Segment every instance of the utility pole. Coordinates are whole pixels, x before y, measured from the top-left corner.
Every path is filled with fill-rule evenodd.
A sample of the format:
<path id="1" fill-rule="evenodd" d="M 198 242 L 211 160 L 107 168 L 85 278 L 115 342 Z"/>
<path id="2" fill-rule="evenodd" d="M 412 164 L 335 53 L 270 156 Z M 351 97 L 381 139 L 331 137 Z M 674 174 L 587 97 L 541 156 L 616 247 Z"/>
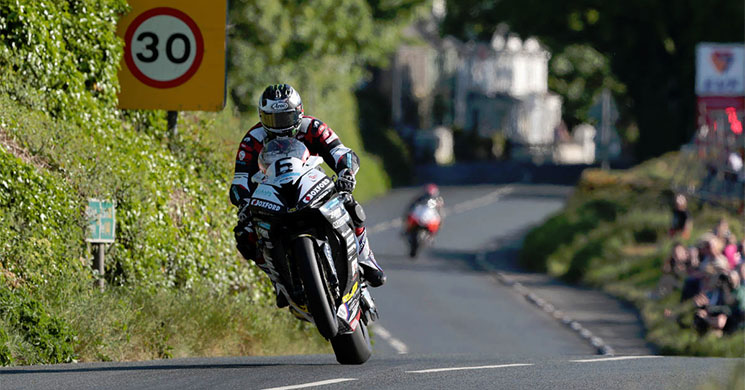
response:
<path id="1" fill-rule="evenodd" d="M 171 139 L 175 139 L 178 135 L 177 123 L 178 121 L 178 111 L 168 111 L 167 114 L 167 128 Z"/>

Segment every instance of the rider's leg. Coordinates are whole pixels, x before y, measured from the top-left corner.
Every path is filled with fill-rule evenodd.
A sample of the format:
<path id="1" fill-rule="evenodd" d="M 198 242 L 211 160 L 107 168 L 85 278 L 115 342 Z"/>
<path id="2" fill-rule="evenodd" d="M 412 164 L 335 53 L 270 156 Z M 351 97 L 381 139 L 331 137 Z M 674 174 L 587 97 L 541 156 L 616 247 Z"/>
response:
<path id="1" fill-rule="evenodd" d="M 385 274 L 380 266 L 376 261 L 368 240 L 365 225 L 365 215 L 364 211 L 359 203 L 355 201 L 353 197 L 349 196 L 344 204 L 352 218 L 355 229 L 355 233 L 358 244 L 358 257 L 364 277 L 370 287 L 377 287 L 383 285 L 386 280 Z"/>
<path id="2" fill-rule="evenodd" d="M 257 242 L 258 238 L 253 228 L 251 222 L 244 226 L 239 225 L 234 228 L 234 234 L 236 242 L 236 247 L 244 258 L 249 261 L 253 261 L 259 268 L 267 274 L 275 290 L 276 296 L 276 304 L 280 309 L 289 305 L 285 296 L 278 291 L 277 286 L 278 276 L 272 266 L 265 259 L 262 252 L 258 250 Z"/>

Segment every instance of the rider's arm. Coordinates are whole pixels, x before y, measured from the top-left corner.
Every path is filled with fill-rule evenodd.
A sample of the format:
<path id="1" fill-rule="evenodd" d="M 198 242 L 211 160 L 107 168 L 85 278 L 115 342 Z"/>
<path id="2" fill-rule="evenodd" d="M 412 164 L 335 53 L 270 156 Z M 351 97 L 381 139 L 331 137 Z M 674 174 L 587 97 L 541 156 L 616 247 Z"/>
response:
<path id="1" fill-rule="evenodd" d="M 262 138 L 260 124 L 257 124 L 247 132 L 240 144 L 236 157 L 235 170 L 234 178 L 230 190 L 230 197 L 231 203 L 237 206 L 241 203 L 241 201 L 250 197 L 251 193 L 255 188 L 256 184 L 251 182 L 251 176 L 259 171 L 258 164 L 258 157 L 263 145 L 261 141 L 256 137 Z"/>
<path id="2" fill-rule="evenodd" d="M 323 122 L 313 117 L 306 116 L 305 119 L 310 121 L 307 126 L 307 131 L 303 138 L 311 153 L 321 156 L 328 165 L 337 173 L 343 169 L 349 169 L 352 173 L 356 174 L 359 169 L 359 158 L 351 149 L 343 145 L 334 131 Z"/>

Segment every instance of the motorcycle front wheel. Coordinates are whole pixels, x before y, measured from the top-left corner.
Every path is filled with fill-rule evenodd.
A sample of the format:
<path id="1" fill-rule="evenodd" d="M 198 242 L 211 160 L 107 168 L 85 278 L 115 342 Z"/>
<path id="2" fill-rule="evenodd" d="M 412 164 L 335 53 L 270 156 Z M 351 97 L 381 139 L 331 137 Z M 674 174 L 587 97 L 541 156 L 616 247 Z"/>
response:
<path id="1" fill-rule="evenodd" d="M 350 334 L 339 335 L 331 339 L 331 343 L 337 360 L 340 364 L 361 364 L 367 361 L 371 355 L 371 346 L 369 332 L 365 323 L 360 320 L 358 325 L 354 332 Z"/>
<path id="2" fill-rule="evenodd" d="M 321 335 L 327 339 L 331 339 L 338 334 L 338 325 L 333 307 L 330 303 L 325 283 L 320 271 L 316 257 L 313 243 L 309 237 L 299 237 L 293 241 L 295 259 L 299 265 L 301 278 L 308 303 L 308 308 L 313 318 L 315 324 Z"/>

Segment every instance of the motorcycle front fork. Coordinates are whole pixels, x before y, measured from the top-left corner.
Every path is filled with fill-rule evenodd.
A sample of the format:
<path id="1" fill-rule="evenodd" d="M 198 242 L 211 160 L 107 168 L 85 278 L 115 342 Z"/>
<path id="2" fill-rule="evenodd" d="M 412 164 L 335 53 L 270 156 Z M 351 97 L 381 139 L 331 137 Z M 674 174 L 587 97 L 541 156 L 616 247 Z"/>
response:
<path id="1" fill-rule="evenodd" d="M 366 325 L 377 320 L 379 316 L 374 300 L 370 294 L 366 285 L 363 285 L 361 292 L 361 298 L 360 302 L 363 313 L 363 319 Z"/>

